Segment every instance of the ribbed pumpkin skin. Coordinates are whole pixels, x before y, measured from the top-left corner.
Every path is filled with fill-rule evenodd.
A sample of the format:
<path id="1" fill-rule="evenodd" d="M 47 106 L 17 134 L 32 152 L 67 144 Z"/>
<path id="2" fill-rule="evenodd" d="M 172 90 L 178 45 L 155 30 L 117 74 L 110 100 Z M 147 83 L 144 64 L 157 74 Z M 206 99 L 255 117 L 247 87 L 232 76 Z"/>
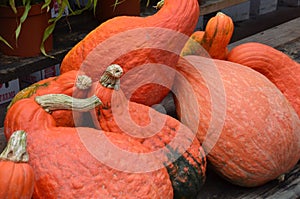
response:
<path id="1" fill-rule="evenodd" d="M 33 168 L 35 176 L 35 185 L 33 198 L 45 198 L 49 199 L 64 198 L 132 198 L 158 199 L 162 198 L 173 199 L 173 193 L 172 186 L 166 169 L 164 168 L 155 171 L 142 173 L 136 173 L 124 172 L 113 169 L 96 159 L 87 149 L 83 143 L 83 139 L 95 146 L 99 143 L 98 138 L 105 134 L 117 146 L 136 153 L 147 151 L 140 143 L 121 135 L 102 131 L 90 128 L 80 127 L 76 128 L 70 127 L 56 127 L 55 121 L 51 115 L 46 112 L 34 101 L 30 98 L 18 100 L 8 111 L 5 120 L 5 134 L 8 138 L 16 129 L 24 129 L 27 133 L 27 148 L 30 158 L 29 163 Z M 92 152 L 96 153 L 96 149 Z"/>
<path id="2" fill-rule="evenodd" d="M 34 185 L 34 173 L 32 167 L 27 163 L 17 163 L 10 161 L 0 160 L 0 198 L 3 199 L 31 199 L 33 193 Z"/>
<path id="3" fill-rule="evenodd" d="M 205 31 L 195 31 L 187 42 L 182 50 L 181 55 L 183 56 L 192 55 L 196 55 L 209 57 L 217 59 L 222 59 L 222 60 L 226 59 L 228 53 L 228 49 L 227 47 L 231 39 L 234 29 L 234 25 L 232 19 L 228 16 L 220 12 L 213 17 L 209 20 L 205 28 Z"/>
<path id="4" fill-rule="evenodd" d="M 161 159 L 168 170 L 174 191 L 174 198 L 196 198 L 204 183 L 206 178 L 206 157 L 200 143 L 193 132 L 177 120 L 167 115 L 158 112 L 147 106 L 133 102 L 127 100 L 121 91 L 115 91 L 111 89 L 103 87 L 100 83 L 95 83 L 91 91 L 90 95 L 96 95 L 103 102 L 104 106 L 96 107 L 96 115 L 94 115 L 94 122 L 97 127 L 105 131 L 110 131 L 124 135 L 136 140 L 148 148 L 149 153 L 164 148 L 168 149 Z M 180 157 L 175 161 L 169 161 L 176 153 Z M 186 150 L 182 149 L 182 143 L 188 143 Z M 172 146 L 166 146 L 172 142 L 174 142 Z M 147 126 L 146 130 L 142 129 Z M 177 141 L 174 141 L 176 136 Z M 115 95 L 117 97 L 111 97 Z M 129 133 L 134 132 L 134 134 Z"/>
<path id="5" fill-rule="evenodd" d="M 181 50 L 188 38 L 192 33 L 197 23 L 199 15 L 199 6 L 197 0 L 166 0 L 163 7 L 154 15 L 146 17 L 134 17 L 126 16 L 116 17 L 103 23 L 90 33 L 72 49 L 68 53 L 63 60 L 61 66 L 61 74 L 71 70 L 83 70 L 88 75 L 96 79 L 100 76 L 106 67 L 113 63 L 119 64 L 123 69 L 125 73 L 129 70 L 143 64 L 152 63 L 160 63 L 174 68 Z M 124 93 L 134 101 L 148 105 L 152 105 L 160 102 L 168 93 L 170 89 L 152 84 L 149 86 L 142 87 L 130 97 L 132 93 Z M 106 44 L 99 49 L 95 48 L 109 39 L 109 43 Z M 180 39 L 180 34 L 186 35 L 185 40 Z M 137 31 L 140 33 L 130 33 L 130 31 Z M 172 81 L 167 86 L 171 87 Z M 127 52 L 128 49 L 133 52 Z M 132 81 L 137 78 L 133 77 Z"/>
<path id="6" fill-rule="evenodd" d="M 228 61 L 235 62 L 249 67 L 257 71 L 266 76 L 269 80 L 273 82 L 286 97 L 290 102 L 300 117 L 300 64 L 296 62 L 282 52 L 274 48 L 264 44 L 252 42 L 242 44 L 237 46 L 230 51 L 228 57 Z"/>
<path id="7" fill-rule="evenodd" d="M 195 56 L 187 56 L 188 63 L 184 58 L 179 61 L 177 71 L 186 78 L 192 87 L 199 106 L 198 112 L 199 122 L 197 136 L 203 146 L 204 150 L 208 153 L 207 157 L 217 172 L 232 183 L 242 186 L 251 187 L 258 186 L 276 178 L 292 169 L 296 164 L 300 157 L 300 121 L 295 111 L 287 100 L 277 88 L 267 78 L 255 71 L 246 67 L 235 63 L 219 60 L 213 60 L 206 58 Z M 177 84 L 174 85 L 174 92 L 177 93 L 176 98 L 176 106 L 181 122 L 190 127 L 195 123 L 194 106 L 191 106 L 189 98 L 191 92 L 186 92 L 186 88 L 180 80 L 176 78 Z M 206 135 L 211 138 L 217 138 L 216 144 L 211 139 L 205 140 Z M 197 71 L 189 62 L 196 66 L 201 71 L 200 75 Z M 208 130 L 213 133 L 207 135 Z M 217 136 L 220 131 L 220 137 Z M 208 151 L 209 147 L 213 149 Z"/>
<path id="8" fill-rule="evenodd" d="M 200 42 L 201 46 L 210 54 L 211 58 L 220 59 L 225 60 L 228 52 L 227 51 L 227 46 L 229 43 L 233 33 L 234 29 L 234 25 L 232 19 L 228 16 L 220 12 L 213 17 L 209 20 L 205 28 L 205 34 L 204 34 L 202 39 Z"/>

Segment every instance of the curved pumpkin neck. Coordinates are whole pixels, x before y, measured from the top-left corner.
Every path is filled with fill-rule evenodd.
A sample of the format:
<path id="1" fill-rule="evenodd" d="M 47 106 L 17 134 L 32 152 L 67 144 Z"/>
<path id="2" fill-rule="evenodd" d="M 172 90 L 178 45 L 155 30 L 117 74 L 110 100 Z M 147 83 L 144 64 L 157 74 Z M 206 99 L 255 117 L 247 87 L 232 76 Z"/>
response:
<path id="1" fill-rule="evenodd" d="M 163 5 L 159 11 L 154 15 L 146 18 L 153 20 L 154 24 L 149 24 L 151 27 L 151 25 L 159 27 L 168 28 L 178 31 L 184 34 L 191 35 L 194 30 L 196 26 L 200 13 L 199 5 L 197 0 L 165 0 Z"/>

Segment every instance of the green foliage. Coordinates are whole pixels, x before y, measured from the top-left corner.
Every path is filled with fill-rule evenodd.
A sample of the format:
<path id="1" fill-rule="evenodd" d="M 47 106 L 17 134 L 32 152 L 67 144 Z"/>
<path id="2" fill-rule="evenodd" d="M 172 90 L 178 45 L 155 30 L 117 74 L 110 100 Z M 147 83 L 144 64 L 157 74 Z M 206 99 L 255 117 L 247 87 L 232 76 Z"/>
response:
<path id="1" fill-rule="evenodd" d="M 50 56 L 45 51 L 44 43 L 54 31 L 56 24 L 63 16 L 65 10 L 67 6 L 70 12 L 70 15 L 78 15 L 85 11 L 94 7 L 94 14 L 95 12 L 96 5 L 98 0 L 88 0 L 87 4 L 84 7 L 80 6 L 80 1 L 76 0 L 77 6 L 80 8 L 77 10 L 72 10 L 70 4 L 69 0 L 54 0 L 55 1 L 60 5 L 58 13 L 59 14 L 55 17 L 50 19 L 49 22 L 50 25 L 45 29 L 42 42 L 40 48 L 42 54 L 46 56 Z M 17 27 L 15 31 L 15 35 L 16 41 L 18 40 L 22 27 L 22 25 L 27 18 L 32 5 L 39 3 L 44 3 L 42 7 L 42 9 L 47 9 L 47 12 L 51 11 L 50 10 L 50 5 L 53 0 L 4 0 L 0 0 L 0 6 L 7 6 L 8 9 L 12 9 L 16 14 L 17 12 L 17 7 L 20 6 L 24 6 L 24 13 L 22 13 L 20 20 L 20 22 Z M 0 36 L 0 42 L 3 42 L 12 49 L 12 47 L 4 38 Z"/>

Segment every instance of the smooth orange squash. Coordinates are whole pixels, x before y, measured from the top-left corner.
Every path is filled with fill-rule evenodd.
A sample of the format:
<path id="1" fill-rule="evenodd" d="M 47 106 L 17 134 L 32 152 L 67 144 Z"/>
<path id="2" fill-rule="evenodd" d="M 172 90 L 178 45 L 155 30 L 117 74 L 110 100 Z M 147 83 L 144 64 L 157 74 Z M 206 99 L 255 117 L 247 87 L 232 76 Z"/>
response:
<path id="1" fill-rule="evenodd" d="M 263 44 L 254 42 L 250 42 L 237 46 L 230 51 L 228 57 L 228 61 L 235 62 L 249 67 L 259 72 L 264 75 L 278 87 L 283 93 L 290 102 L 300 117 L 300 64 L 298 63 L 282 52 L 270 46 Z"/>
<path id="2" fill-rule="evenodd" d="M 203 36 L 203 38 L 200 43 L 203 47 L 209 54 L 212 58 L 219 59 L 226 59 L 226 58 L 228 51 L 227 46 L 229 43 L 233 33 L 234 29 L 234 25 L 232 19 L 228 16 L 221 12 L 218 12 L 215 17 L 212 17 L 208 22 L 205 28 L 205 33 Z"/>
<path id="3" fill-rule="evenodd" d="M 175 66 L 182 48 L 196 26 L 199 15 L 199 6 L 197 0 L 166 0 L 163 6 L 156 14 L 146 17 L 140 17 L 126 16 L 116 17 L 103 23 L 90 33 L 72 49 L 68 53 L 63 60 L 61 64 L 61 74 L 71 70 L 82 70 L 95 81 L 104 71 L 108 65 L 115 63 L 122 66 L 124 73 L 126 73 L 131 69 L 136 68 L 145 64 L 151 64 L 141 69 L 139 75 L 133 76 L 128 81 L 123 83 L 125 95 L 133 101 L 148 105 L 152 105 L 160 102 L 168 93 L 173 81 L 173 77 L 164 85 L 152 84 L 153 78 L 148 85 L 144 85 L 133 92 L 129 89 L 140 79 L 144 79 L 143 72 L 147 68 L 151 68 L 152 63 L 165 65 L 171 67 Z M 156 70 L 153 76 L 154 79 L 163 78 L 166 76 L 174 77 L 174 73 L 172 74 L 169 70 L 167 73 L 162 70 Z M 130 91 L 125 89 L 126 85 Z"/>
<path id="4" fill-rule="evenodd" d="M 7 146 L 0 155 L 0 199 L 31 199 L 33 193 L 34 185 L 34 173 L 32 167 L 28 163 L 28 155 L 26 147 L 27 142 L 26 141 L 26 133 L 20 130 L 13 133 L 8 142 Z"/>
<path id="5" fill-rule="evenodd" d="M 228 49 L 227 47 L 231 39 L 234 29 L 234 25 L 232 19 L 228 16 L 221 12 L 218 12 L 215 16 L 210 19 L 206 25 L 205 31 L 197 31 L 192 34 L 190 38 L 187 42 L 182 50 L 181 54 L 182 56 L 191 55 L 195 55 L 208 56 L 208 55 L 212 58 L 218 59 L 222 59 L 222 60 L 226 59 L 228 53 Z"/>
<path id="6" fill-rule="evenodd" d="M 197 136 L 207 154 L 208 159 L 217 172 L 226 179 L 235 184 L 242 186 L 251 187 L 258 186 L 282 176 L 296 165 L 300 157 L 300 121 L 295 111 L 288 101 L 278 88 L 263 75 L 243 65 L 221 60 L 215 60 L 198 56 L 187 56 L 178 62 L 177 70 L 179 73 L 175 81 L 173 92 L 176 94 L 176 105 L 180 121 L 197 132 Z"/>
<path id="7" fill-rule="evenodd" d="M 116 147 L 134 154 L 144 153 L 148 151 L 143 145 L 136 141 L 125 136 L 111 132 L 107 132 L 85 127 L 57 127 L 54 117 L 43 109 L 54 110 L 60 106 L 65 106 L 81 105 L 85 108 L 94 107 L 99 105 L 99 99 L 94 97 L 85 99 L 78 104 L 78 100 L 83 100 L 72 98 L 63 94 L 51 95 L 52 96 L 59 96 L 49 101 L 44 100 L 46 95 L 22 99 L 13 104 L 8 111 L 5 120 L 5 136 L 10 137 L 13 132 L 18 129 L 24 129 L 27 133 L 28 143 L 27 147 L 30 158 L 29 163 L 33 168 L 35 177 L 35 182 L 33 198 L 45 198 L 49 199 L 64 198 L 131 198 L 159 199 L 162 198 L 173 199 L 173 191 L 167 170 L 163 167 L 154 171 L 141 172 L 137 173 L 131 172 L 129 166 L 133 167 L 139 164 L 130 164 L 130 160 L 126 157 L 119 157 L 114 153 L 109 150 L 102 154 L 112 144 Z M 129 170 L 119 170 L 111 167 L 106 163 L 113 160 L 119 165 L 123 165 Z M 148 162 L 149 166 L 156 162 Z"/>
<path id="8" fill-rule="evenodd" d="M 90 95 L 96 95 L 101 101 L 103 105 L 95 107 L 94 122 L 96 127 L 105 131 L 112 132 L 131 137 L 132 139 L 136 140 L 149 149 L 149 153 L 162 150 L 164 152 L 159 156 L 168 170 L 174 191 L 174 198 L 196 198 L 200 191 L 205 181 L 206 159 L 202 147 L 192 131 L 175 119 L 167 115 L 162 114 L 147 106 L 133 102 L 127 100 L 122 91 L 122 82 L 114 81 L 109 80 L 119 78 L 121 75 L 120 70 L 117 65 L 115 68 L 109 68 L 100 79 L 100 81 L 94 83 Z"/>

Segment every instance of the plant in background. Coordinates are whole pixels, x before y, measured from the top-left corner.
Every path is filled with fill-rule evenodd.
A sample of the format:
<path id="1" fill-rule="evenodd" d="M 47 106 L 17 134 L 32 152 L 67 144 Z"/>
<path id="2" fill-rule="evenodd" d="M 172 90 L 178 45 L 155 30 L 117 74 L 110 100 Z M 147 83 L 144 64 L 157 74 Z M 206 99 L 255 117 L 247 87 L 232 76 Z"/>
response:
<path id="1" fill-rule="evenodd" d="M 42 10 L 46 8 L 48 13 L 53 3 L 57 2 L 59 6 L 58 9 L 58 14 L 54 17 L 50 19 L 49 20 L 49 26 L 45 29 L 42 42 L 40 48 L 41 52 L 45 55 L 48 56 L 46 52 L 45 51 L 44 43 L 49 36 L 51 35 L 54 30 L 56 24 L 63 16 L 64 11 L 65 12 L 66 8 L 68 8 L 70 12 L 70 15 L 77 15 L 93 7 L 95 8 L 97 3 L 97 0 L 87 0 L 87 1 L 83 6 L 81 1 L 79 0 L 75 0 L 76 2 L 75 3 L 78 8 L 79 9 L 73 10 L 70 5 L 74 2 L 70 2 L 73 0 L 0 0 L 0 6 L 6 6 L 8 10 L 9 9 L 12 9 L 15 14 L 17 14 L 17 7 L 22 6 L 24 6 L 24 12 L 23 12 L 17 27 L 15 31 L 15 35 L 16 41 L 17 41 L 20 34 L 22 28 L 22 24 L 24 23 L 27 18 L 27 17 L 32 5 L 36 4 L 43 3 Z M 13 47 L 0 35 L 0 41 L 3 42 L 11 48 Z"/>

